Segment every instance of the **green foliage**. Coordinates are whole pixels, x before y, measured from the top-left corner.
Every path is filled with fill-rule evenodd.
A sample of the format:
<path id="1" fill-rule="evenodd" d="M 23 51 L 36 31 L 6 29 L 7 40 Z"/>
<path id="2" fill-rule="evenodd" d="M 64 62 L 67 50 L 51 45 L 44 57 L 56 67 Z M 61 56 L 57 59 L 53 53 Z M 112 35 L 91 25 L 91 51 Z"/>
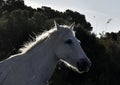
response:
<path id="1" fill-rule="evenodd" d="M 43 32 L 44 30 L 48 30 L 54 26 L 53 21 L 55 20 L 60 24 L 65 24 L 69 25 L 73 22 L 75 21 L 76 25 L 74 30 L 75 30 L 76 37 L 80 40 L 81 40 L 81 44 L 87 55 L 91 60 L 92 62 L 92 66 L 89 72 L 88 73 L 80 74 L 67 67 L 66 65 L 61 62 L 59 63 L 58 64 L 54 73 L 54 74 L 50 80 L 49 84 L 52 85 L 114 85 L 119 85 L 120 83 L 120 75 L 119 77 L 120 71 L 120 31 L 117 33 L 111 32 L 113 33 L 107 33 L 99 38 L 97 38 L 95 34 L 91 33 L 92 29 L 92 27 L 90 23 L 86 21 L 85 16 L 75 11 L 69 10 L 69 9 L 64 12 L 60 12 L 56 10 L 51 9 L 50 7 L 46 7 L 44 6 L 40 8 L 34 9 L 25 5 L 23 0 L 7 0 L 6 4 L 3 0 L 1 0 L 0 3 L 0 60 L 7 59 L 10 55 L 14 54 L 19 53 L 18 49 L 21 48 L 24 43 L 30 39 L 34 39 L 29 36 L 35 37 L 35 33 L 36 34 Z"/>
<path id="2" fill-rule="evenodd" d="M 4 3 L 4 7 L 3 5 L 2 8 L 3 10 L 12 11 L 16 9 L 24 9 L 25 8 L 24 3 L 24 1 L 22 0 L 6 0 L 5 5 Z"/>
<path id="3" fill-rule="evenodd" d="M 2 0 L 0 0 L 0 10 L 4 4 L 4 1 Z"/>

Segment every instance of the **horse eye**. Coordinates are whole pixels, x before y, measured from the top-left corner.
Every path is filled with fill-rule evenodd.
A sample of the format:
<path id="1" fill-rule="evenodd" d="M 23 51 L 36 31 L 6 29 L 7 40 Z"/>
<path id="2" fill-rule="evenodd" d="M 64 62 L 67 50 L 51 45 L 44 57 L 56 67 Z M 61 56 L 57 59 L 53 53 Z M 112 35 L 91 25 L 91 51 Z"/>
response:
<path id="1" fill-rule="evenodd" d="M 65 42 L 65 43 L 69 44 L 73 44 L 73 41 L 70 39 Z"/>

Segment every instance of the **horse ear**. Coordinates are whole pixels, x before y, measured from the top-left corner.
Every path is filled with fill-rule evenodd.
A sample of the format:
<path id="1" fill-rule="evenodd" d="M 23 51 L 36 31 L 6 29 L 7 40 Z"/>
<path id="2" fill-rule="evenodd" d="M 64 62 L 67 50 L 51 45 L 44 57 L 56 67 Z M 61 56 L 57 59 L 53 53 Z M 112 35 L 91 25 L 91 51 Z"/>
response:
<path id="1" fill-rule="evenodd" d="M 69 26 L 72 31 L 75 26 L 75 22 L 74 22 Z"/>
<path id="2" fill-rule="evenodd" d="M 59 23 L 58 25 L 54 19 L 55 28 L 58 30 L 60 30 L 60 28 Z"/>

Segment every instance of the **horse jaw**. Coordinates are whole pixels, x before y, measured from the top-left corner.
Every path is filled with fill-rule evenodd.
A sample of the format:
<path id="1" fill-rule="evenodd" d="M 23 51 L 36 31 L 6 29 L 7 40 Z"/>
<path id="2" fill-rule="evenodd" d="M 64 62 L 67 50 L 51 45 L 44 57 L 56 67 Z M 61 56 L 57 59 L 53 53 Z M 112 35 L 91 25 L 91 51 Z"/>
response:
<path id="1" fill-rule="evenodd" d="M 81 74 L 84 73 L 86 72 L 84 71 L 79 71 L 77 67 L 72 65 L 67 62 L 63 60 L 59 60 L 62 62 L 69 68 L 76 72 Z"/>

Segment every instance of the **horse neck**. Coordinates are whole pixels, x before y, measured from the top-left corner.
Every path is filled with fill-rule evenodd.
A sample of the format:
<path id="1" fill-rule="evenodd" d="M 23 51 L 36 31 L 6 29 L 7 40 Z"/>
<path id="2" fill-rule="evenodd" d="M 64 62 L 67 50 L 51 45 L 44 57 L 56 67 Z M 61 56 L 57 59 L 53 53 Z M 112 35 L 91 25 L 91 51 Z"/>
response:
<path id="1" fill-rule="evenodd" d="M 28 54 L 28 55 L 30 58 L 32 62 L 32 68 L 33 68 L 35 73 L 37 74 L 35 75 L 39 75 L 39 78 L 41 76 L 44 80 L 42 81 L 44 81 L 48 80 L 51 76 L 55 68 L 56 64 L 58 60 L 55 55 L 54 52 L 53 44 L 54 46 L 53 41 L 52 43 L 50 39 L 49 39 L 45 41 L 41 44 L 39 44 L 36 46 L 31 50 L 30 51 Z"/>

